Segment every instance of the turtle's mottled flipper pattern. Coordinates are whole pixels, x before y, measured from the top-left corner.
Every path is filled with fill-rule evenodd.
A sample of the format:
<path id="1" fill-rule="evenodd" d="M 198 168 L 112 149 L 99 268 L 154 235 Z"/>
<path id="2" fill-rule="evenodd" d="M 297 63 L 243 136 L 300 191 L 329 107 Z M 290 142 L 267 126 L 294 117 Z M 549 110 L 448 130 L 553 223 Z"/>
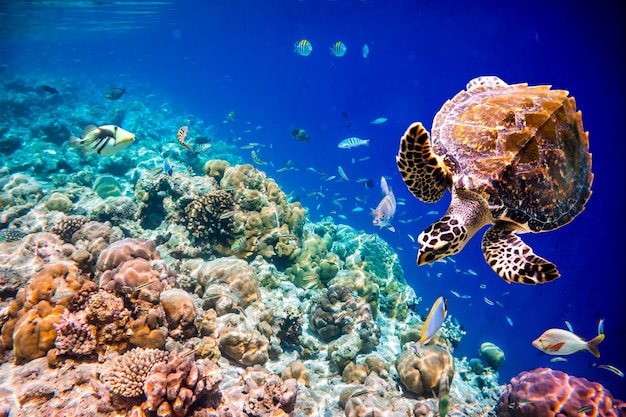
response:
<path id="1" fill-rule="evenodd" d="M 559 277 L 560 275 L 555 265 L 548 261 L 534 254 L 532 248 L 526 244 L 516 235 L 513 227 L 507 227 L 508 223 L 500 222 L 488 229 L 483 238 L 482 247 L 485 259 L 494 271 L 508 283 L 514 282 L 533 285 L 549 282 Z"/>
<path id="2" fill-rule="evenodd" d="M 400 148 L 396 160 L 400 172 L 410 191 L 419 199 L 425 202 L 435 202 L 441 199 L 446 190 L 451 184 L 451 175 L 441 156 L 434 154 L 430 146 L 429 135 L 421 123 L 413 123 L 406 131 L 401 139 Z"/>

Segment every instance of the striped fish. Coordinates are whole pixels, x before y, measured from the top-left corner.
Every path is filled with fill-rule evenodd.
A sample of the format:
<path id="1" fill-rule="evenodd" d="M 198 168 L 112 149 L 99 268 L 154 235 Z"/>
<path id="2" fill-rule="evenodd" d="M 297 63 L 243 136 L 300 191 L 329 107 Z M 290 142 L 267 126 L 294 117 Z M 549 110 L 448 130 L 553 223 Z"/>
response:
<path id="1" fill-rule="evenodd" d="M 185 141 L 189 128 L 188 126 L 183 126 L 181 127 L 180 127 L 177 134 L 177 138 L 180 145 L 191 151 L 192 151 L 192 149 L 190 145 L 186 142 Z"/>
<path id="2" fill-rule="evenodd" d="M 343 149 L 348 149 L 356 147 L 366 145 L 364 146 L 369 146 L 369 143 L 370 139 L 361 139 L 357 137 L 351 137 L 341 141 L 338 145 L 338 148 Z"/>
<path id="3" fill-rule="evenodd" d="M 129 147 L 135 140 L 135 135 L 115 125 L 105 125 L 97 127 L 94 125 L 89 125 L 84 128 L 82 138 L 70 135 L 69 142 L 69 146 L 75 148 L 80 148 L 85 154 L 96 153 L 102 156 L 109 156 L 119 152 Z"/>

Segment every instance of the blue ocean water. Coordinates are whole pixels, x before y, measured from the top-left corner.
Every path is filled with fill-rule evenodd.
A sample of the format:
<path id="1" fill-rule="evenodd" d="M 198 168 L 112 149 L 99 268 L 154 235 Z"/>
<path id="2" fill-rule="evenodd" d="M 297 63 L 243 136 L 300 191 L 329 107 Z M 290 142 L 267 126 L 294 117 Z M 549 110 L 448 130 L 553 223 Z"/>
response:
<path id="1" fill-rule="evenodd" d="M 625 190 L 622 179 L 626 155 L 621 123 L 624 112 L 624 16 L 619 5 L 612 2 L 509 2 L 319 1 L 235 1 L 115 2 L 0 3 L 0 63 L 7 66 L 4 74 L 39 73 L 43 82 L 61 77 L 92 81 L 106 88 L 142 83 L 168 94 L 178 107 L 215 126 L 215 137 L 242 145 L 252 141 L 264 144 L 258 157 L 273 164 L 265 170 L 287 191 L 299 196 L 314 222 L 326 216 L 371 233 L 378 232 L 399 254 L 408 282 L 423 299 L 421 315 L 440 294 L 448 297 L 450 314 L 461 322 L 467 333 L 454 355 L 476 357 L 481 343 L 488 340 L 504 348 L 508 362 L 499 370 L 502 383 L 524 370 L 547 366 L 602 383 L 618 398 L 626 399 L 625 380 L 592 364 L 609 364 L 626 370 L 626 322 L 624 318 Z M 408 192 L 394 163 L 400 136 L 412 121 L 423 121 L 428 129 L 441 105 L 478 75 L 496 75 L 509 83 L 549 84 L 570 91 L 582 111 L 584 127 L 589 131 L 594 173 L 593 194 L 584 211 L 571 223 L 551 233 L 522 236 L 538 254 L 556 263 L 563 277 L 549 284 L 533 287 L 505 283 L 484 263 L 478 235 L 450 262 L 421 267 L 415 265 L 415 245 L 411 240 L 439 216 L 449 206 L 449 193 L 437 204 L 421 203 Z M 594 337 L 599 319 L 605 319 L 606 340 L 600 345 L 600 360 L 585 352 L 568 357 L 568 362 L 550 363 L 550 358 L 529 343 L 550 327 L 564 328 L 567 320 L 585 340 Z M 394 220 L 395 232 L 375 229 L 369 210 L 380 200 L 379 180 L 384 174 L 401 204 Z M 337 149 L 338 141 L 353 136 L 372 139 L 368 147 Z M 314 46 L 312 54 L 306 57 L 293 53 L 293 44 L 305 38 Z M 324 181 L 308 167 L 339 177 L 339 165 L 351 181 Z M 345 42 L 347 53 L 341 58 L 331 55 L 329 47 L 337 41 Z M 304 128 L 312 139 L 306 143 L 293 140 L 291 131 Z M 299 170 L 272 172 L 291 160 Z M 305 195 L 321 189 L 326 196 L 321 199 Z M 374 188 L 366 188 L 359 178 L 374 180 Z M 240 151 L 245 162 L 253 163 L 248 150 Z M 369 122 L 381 116 L 388 122 L 374 126 Z M 122 99 L 139 99 L 130 88 Z M 367 58 L 362 57 L 363 44 L 370 46 Z M 465 299 L 455 297 L 450 291 L 472 296 Z M 225 120 L 229 112 L 235 112 L 234 120 Z M 365 211 L 352 212 L 357 203 Z"/>

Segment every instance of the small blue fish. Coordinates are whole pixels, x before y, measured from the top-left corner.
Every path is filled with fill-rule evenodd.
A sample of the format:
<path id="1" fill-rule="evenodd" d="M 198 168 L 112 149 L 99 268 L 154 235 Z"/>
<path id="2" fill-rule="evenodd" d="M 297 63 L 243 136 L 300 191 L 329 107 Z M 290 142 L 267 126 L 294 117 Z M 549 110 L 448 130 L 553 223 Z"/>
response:
<path id="1" fill-rule="evenodd" d="M 350 149 L 356 147 L 366 145 L 364 146 L 369 146 L 369 143 L 370 139 L 361 139 L 357 137 L 351 137 L 341 141 L 338 145 L 338 148 L 343 149 Z"/>
<path id="2" fill-rule="evenodd" d="M 372 209 L 372 215 L 374 216 L 373 225 L 382 228 L 388 228 L 392 233 L 396 229 L 390 224 L 396 212 L 396 201 L 393 193 L 389 188 L 387 183 L 384 177 L 381 177 L 381 189 L 384 195 L 382 199 L 379 203 L 376 209 Z"/>
<path id="3" fill-rule="evenodd" d="M 173 169 L 171 164 L 169 160 L 169 158 L 164 158 L 163 163 L 163 172 L 168 176 L 172 176 L 173 172 Z"/>
<path id="4" fill-rule="evenodd" d="M 341 41 L 337 41 L 331 48 L 330 46 L 331 54 L 337 57 L 342 57 L 346 54 L 347 49 L 346 45 L 342 42 Z"/>
<path id="5" fill-rule="evenodd" d="M 294 44 L 294 53 L 296 53 L 302 56 L 309 56 L 312 52 L 313 48 L 311 44 L 308 40 L 304 39 L 302 39 L 302 40 Z"/>
<path id="6" fill-rule="evenodd" d="M 384 117 L 380 117 L 375 119 L 371 121 L 370 120 L 370 124 L 372 124 L 377 125 L 382 124 L 388 121 L 388 119 Z"/>
<path id="7" fill-rule="evenodd" d="M 363 58 L 367 58 L 369 54 L 369 48 L 367 44 L 364 44 L 362 50 L 362 54 Z"/>

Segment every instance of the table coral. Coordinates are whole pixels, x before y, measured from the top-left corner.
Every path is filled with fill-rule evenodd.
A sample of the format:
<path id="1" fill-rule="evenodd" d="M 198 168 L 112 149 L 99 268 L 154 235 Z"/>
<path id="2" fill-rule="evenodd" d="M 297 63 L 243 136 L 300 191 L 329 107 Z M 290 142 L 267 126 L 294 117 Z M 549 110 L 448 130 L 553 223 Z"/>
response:
<path id="1" fill-rule="evenodd" d="M 438 382 L 442 372 L 447 373 L 450 384 L 454 375 L 454 365 L 452 357 L 446 348 L 436 345 L 429 345 L 425 346 L 421 346 L 417 353 L 413 346 L 409 346 L 403 350 L 396 360 L 396 367 L 400 381 L 410 391 L 419 395 L 429 395 L 432 393 L 438 394 L 439 390 Z"/>
<path id="2" fill-rule="evenodd" d="M 601 384 L 582 378 L 572 376 L 560 371 L 547 368 L 539 368 L 529 371 L 525 371 L 510 380 L 500 398 L 496 409 L 499 417 L 554 416 L 560 417 L 581 415 L 580 408 L 588 406 L 592 408 L 583 415 L 594 415 L 622 417 L 626 415 L 626 411 L 621 407 L 617 409 L 617 404 L 623 404 L 621 400 L 616 400 Z"/>

